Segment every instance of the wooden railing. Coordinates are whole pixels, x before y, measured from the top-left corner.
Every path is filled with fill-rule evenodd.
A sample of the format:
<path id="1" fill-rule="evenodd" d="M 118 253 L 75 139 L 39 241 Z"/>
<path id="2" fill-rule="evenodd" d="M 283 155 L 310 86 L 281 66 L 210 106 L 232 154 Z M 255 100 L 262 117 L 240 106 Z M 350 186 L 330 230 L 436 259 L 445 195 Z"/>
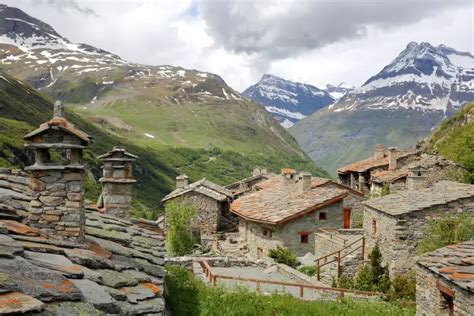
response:
<path id="1" fill-rule="evenodd" d="M 348 241 L 348 239 L 343 238 L 337 235 L 337 230 L 331 230 L 333 231 L 324 228 L 320 228 L 317 230 L 321 233 L 329 236 L 329 239 L 332 239 L 343 244 L 345 246 Z"/>
<path id="2" fill-rule="evenodd" d="M 339 278 L 341 274 L 341 259 L 351 254 L 357 250 L 362 248 L 361 253 L 363 259 L 365 255 L 365 238 L 364 236 L 346 245 L 344 248 L 316 259 L 315 261 L 317 273 L 317 279 L 320 280 L 320 275 L 321 267 L 334 262 L 337 262 L 337 277 Z M 342 253 L 358 242 L 362 242 L 360 246 L 356 247 L 345 253 Z M 328 261 L 331 256 L 333 259 Z"/>
<path id="3" fill-rule="evenodd" d="M 258 279 L 250 278 L 236 277 L 223 275 L 219 275 L 214 273 L 206 260 L 202 260 L 204 261 L 199 261 L 203 269 L 203 271 L 210 284 L 216 286 L 218 279 L 227 280 L 246 282 L 255 283 L 257 292 L 260 292 L 262 284 L 267 284 L 276 285 L 299 288 L 299 294 L 300 298 L 304 298 L 304 290 L 309 289 L 323 291 L 328 292 L 337 293 L 339 298 L 343 298 L 345 294 L 349 294 L 365 296 L 378 296 L 382 297 L 386 295 L 384 293 L 376 292 L 361 291 L 349 289 L 327 287 L 307 284 L 296 283 L 279 281 Z"/>

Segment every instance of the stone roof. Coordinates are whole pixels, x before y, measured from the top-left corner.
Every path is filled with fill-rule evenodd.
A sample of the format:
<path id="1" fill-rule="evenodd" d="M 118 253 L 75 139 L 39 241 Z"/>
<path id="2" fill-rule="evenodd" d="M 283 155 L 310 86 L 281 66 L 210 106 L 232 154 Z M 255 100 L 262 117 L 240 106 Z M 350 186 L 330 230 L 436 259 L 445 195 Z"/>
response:
<path id="1" fill-rule="evenodd" d="M 189 192 L 194 192 L 202 194 L 211 198 L 219 201 L 223 201 L 233 196 L 232 192 L 221 186 L 211 182 L 204 178 L 196 182 L 189 184 L 183 188 L 176 189 L 164 197 L 161 202 L 163 202 L 179 197 Z"/>
<path id="2" fill-rule="evenodd" d="M 129 160 L 133 161 L 139 158 L 137 155 L 132 154 L 128 152 L 123 148 L 116 146 L 112 148 L 112 150 L 104 154 L 97 157 L 98 159 L 106 161 L 125 160 L 129 159 Z"/>
<path id="3" fill-rule="evenodd" d="M 391 170 L 381 171 L 374 173 L 371 177 L 371 181 L 377 183 L 382 183 L 387 182 L 391 183 L 400 179 L 405 178 L 408 176 L 408 171 L 405 169 L 397 169 L 395 170 Z"/>
<path id="4" fill-rule="evenodd" d="M 248 220 L 272 224 L 280 224 L 314 211 L 321 208 L 335 203 L 347 196 L 347 192 L 336 188 L 315 187 L 307 192 L 302 191 L 300 180 L 284 185 L 281 174 L 262 182 L 257 185 L 260 190 L 249 194 L 234 201 L 231 206 L 231 211 L 236 214 Z M 315 179 L 316 183 L 323 178 Z"/>
<path id="5" fill-rule="evenodd" d="M 225 188 L 231 190 L 234 188 L 239 188 L 240 184 L 245 183 L 251 182 L 256 180 L 263 179 L 263 180 L 268 179 L 272 176 L 274 176 L 274 174 L 260 174 L 252 176 L 240 180 L 225 186 Z"/>
<path id="6" fill-rule="evenodd" d="M 86 244 L 78 244 L 42 237 L 36 228 L 30 227 L 17 220 L 7 219 L 0 214 L 0 314 L 11 313 L 41 312 L 47 315 L 93 315 L 116 314 L 125 315 L 148 314 L 161 315 L 164 309 L 163 290 L 164 271 L 163 266 L 165 252 L 164 247 L 164 238 L 156 231 L 143 228 L 128 221 L 100 213 L 89 208 L 86 212 Z"/>
<path id="7" fill-rule="evenodd" d="M 59 129 L 69 133 L 77 137 L 86 143 L 92 142 L 93 138 L 84 132 L 78 129 L 71 123 L 67 119 L 60 117 L 55 117 L 47 122 L 41 124 L 39 128 L 31 132 L 24 136 L 24 140 L 31 140 L 35 136 L 44 132 L 50 129 Z"/>
<path id="8" fill-rule="evenodd" d="M 440 181 L 428 188 L 411 191 L 405 191 L 370 200 L 363 202 L 364 205 L 390 215 L 399 215 L 421 210 L 434 206 L 443 205 L 462 199 L 469 198 L 474 198 L 474 185 L 465 184 L 451 181 Z"/>
<path id="9" fill-rule="evenodd" d="M 350 164 L 345 166 L 338 169 L 338 173 L 360 172 L 364 172 L 373 168 L 385 166 L 388 166 L 389 162 L 387 153 L 383 158 L 377 159 L 373 157 Z M 397 155 L 397 159 L 403 158 L 408 156 L 417 154 L 419 152 L 416 150 L 399 150 Z"/>
<path id="10" fill-rule="evenodd" d="M 474 292 L 474 241 L 468 241 L 444 247 L 432 252 L 420 256 L 418 260 L 418 265 L 422 266 L 428 269 L 433 273 L 438 275 L 457 286 L 470 292 Z"/>

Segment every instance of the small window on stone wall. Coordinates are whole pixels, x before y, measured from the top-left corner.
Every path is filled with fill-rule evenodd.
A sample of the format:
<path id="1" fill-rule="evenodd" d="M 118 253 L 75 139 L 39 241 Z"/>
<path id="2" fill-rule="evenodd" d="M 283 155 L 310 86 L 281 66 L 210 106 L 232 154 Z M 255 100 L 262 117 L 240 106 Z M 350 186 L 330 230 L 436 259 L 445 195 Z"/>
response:
<path id="1" fill-rule="evenodd" d="M 303 244 L 307 244 L 309 241 L 309 234 L 300 234 L 300 242 Z"/>
<path id="2" fill-rule="evenodd" d="M 375 234 L 377 233 L 377 221 L 374 219 L 372 219 L 372 233 Z"/>
<path id="3" fill-rule="evenodd" d="M 319 220 L 326 220 L 327 218 L 327 213 L 325 212 L 320 212 L 319 215 Z"/>
<path id="4" fill-rule="evenodd" d="M 264 228 L 263 229 L 263 236 L 270 238 L 272 237 L 272 231 L 268 229 Z"/>

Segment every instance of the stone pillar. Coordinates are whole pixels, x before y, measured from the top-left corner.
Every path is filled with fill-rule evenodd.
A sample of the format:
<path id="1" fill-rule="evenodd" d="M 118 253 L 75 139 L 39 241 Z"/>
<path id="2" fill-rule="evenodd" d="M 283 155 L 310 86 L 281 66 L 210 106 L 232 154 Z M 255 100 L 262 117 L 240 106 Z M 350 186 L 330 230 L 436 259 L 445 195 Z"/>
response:
<path id="1" fill-rule="evenodd" d="M 82 243 L 84 239 L 84 235 L 85 213 L 83 205 L 84 198 L 83 169 L 67 169 L 62 170 L 45 168 L 44 170 L 38 170 L 30 169 L 31 173 L 31 182 L 35 198 L 30 203 L 30 214 L 27 221 L 29 225 L 40 229 L 40 234 L 55 239 L 62 239 L 74 242 Z"/>
<path id="2" fill-rule="evenodd" d="M 295 183 L 296 179 L 296 172 L 294 169 L 288 168 L 283 168 L 282 171 L 281 175 L 282 179 L 282 182 L 284 186 L 294 183 Z"/>
<path id="3" fill-rule="evenodd" d="M 136 181 L 133 176 L 132 164 L 138 157 L 127 152 L 123 148 L 115 147 L 109 152 L 97 158 L 104 161 L 103 172 L 103 177 L 99 180 L 102 184 L 102 193 L 99 199 L 98 206 L 104 208 L 105 213 L 125 219 L 129 219 L 131 206 L 133 185 Z"/>
<path id="4" fill-rule="evenodd" d="M 91 137 L 76 128 L 64 118 L 64 109 L 61 104 L 57 102 L 54 109 L 54 119 L 42 124 L 38 129 L 23 137 L 27 142 L 27 147 L 33 149 L 35 153 L 35 164 L 24 169 L 29 172 L 30 181 L 33 192 L 33 198 L 30 204 L 30 210 L 27 222 L 30 226 L 38 228 L 41 235 L 48 238 L 80 243 L 84 242 L 85 209 L 83 205 L 84 195 L 82 155 L 82 149 L 92 141 Z M 49 152 L 53 149 L 60 149 L 59 154 L 65 155 L 60 159 Z"/>
<path id="5" fill-rule="evenodd" d="M 388 157 L 389 162 L 389 166 L 388 170 L 396 170 L 397 168 L 398 148 L 394 147 L 391 147 L 387 150 L 389 150 Z"/>
<path id="6" fill-rule="evenodd" d="M 384 157 L 384 146 L 380 144 L 378 144 L 375 148 L 375 153 L 374 158 L 377 159 L 383 159 Z"/>

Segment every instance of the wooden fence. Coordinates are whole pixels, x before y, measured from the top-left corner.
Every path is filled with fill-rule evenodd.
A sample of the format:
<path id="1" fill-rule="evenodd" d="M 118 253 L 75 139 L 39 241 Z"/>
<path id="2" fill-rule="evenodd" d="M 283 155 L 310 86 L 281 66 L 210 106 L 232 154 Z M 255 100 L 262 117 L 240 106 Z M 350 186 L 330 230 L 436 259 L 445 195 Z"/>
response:
<path id="1" fill-rule="evenodd" d="M 208 280 L 215 287 L 218 279 L 227 280 L 255 283 L 257 292 L 260 292 L 262 283 L 263 284 L 279 285 L 282 286 L 299 288 L 299 294 L 300 298 L 303 298 L 305 289 L 309 289 L 322 291 L 332 293 L 337 293 L 339 298 L 343 298 L 345 294 L 349 294 L 372 297 L 375 296 L 384 297 L 385 294 L 377 292 L 371 292 L 348 289 L 327 287 L 314 285 L 297 283 L 278 281 L 249 278 L 235 277 L 223 275 L 219 275 L 214 273 L 206 260 L 202 260 L 204 261 L 199 261 Z"/>

